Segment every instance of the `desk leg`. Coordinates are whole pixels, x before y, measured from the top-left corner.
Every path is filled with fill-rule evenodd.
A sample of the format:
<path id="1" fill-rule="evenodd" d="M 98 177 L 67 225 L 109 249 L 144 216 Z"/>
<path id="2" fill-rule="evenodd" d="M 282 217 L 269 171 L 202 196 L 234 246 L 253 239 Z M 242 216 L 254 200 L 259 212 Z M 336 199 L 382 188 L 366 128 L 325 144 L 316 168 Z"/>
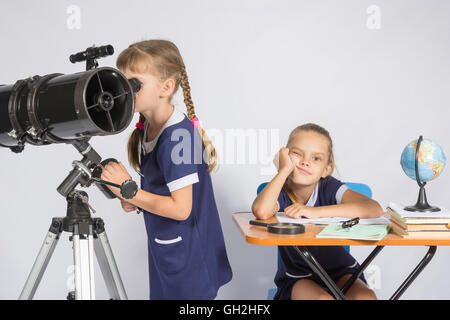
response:
<path id="1" fill-rule="evenodd" d="M 317 274 L 327 286 L 330 290 L 334 297 L 338 300 L 345 300 L 345 296 L 343 294 L 336 285 L 335 283 L 315 259 L 306 247 L 300 246 L 293 246 L 296 250 L 308 265 L 313 271 L 313 272 Z"/>
<path id="2" fill-rule="evenodd" d="M 347 291 L 356 280 L 367 267 L 384 247 L 385 246 L 377 246 L 371 253 L 364 261 L 360 266 L 357 272 L 353 274 L 351 278 L 345 283 L 342 289 L 344 295 Z"/>
<path id="3" fill-rule="evenodd" d="M 396 300 L 400 298 L 400 297 L 404 292 L 416 278 L 429 262 L 430 262 L 434 255 L 436 251 L 436 246 L 430 246 L 428 251 L 424 258 L 421 261 L 413 271 L 394 294 L 390 299 L 391 300 Z"/>

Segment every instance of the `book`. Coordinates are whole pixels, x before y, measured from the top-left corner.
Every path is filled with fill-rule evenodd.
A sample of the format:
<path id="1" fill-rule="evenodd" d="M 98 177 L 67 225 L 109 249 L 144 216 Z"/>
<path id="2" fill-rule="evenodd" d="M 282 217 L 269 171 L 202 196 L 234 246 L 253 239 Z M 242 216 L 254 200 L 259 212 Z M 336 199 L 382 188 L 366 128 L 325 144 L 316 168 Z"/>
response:
<path id="1" fill-rule="evenodd" d="M 406 231 L 416 232 L 423 231 L 450 231 L 450 229 L 446 223 L 438 224 L 408 224 L 404 225 L 400 224 L 396 221 L 391 219 L 390 222 L 391 224 L 395 224 L 396 226 L 401 228 L 405 230 Z"/>
<path id="2" fill-rule="evenodd" d="M 390 223 L 392 224 L 389 224 L 390 229 L 393 233 L 403 237 L 409 235 L 408 231 L 400 226 L 394 222 Z"/>
<path id="3" fill-rule="evenodd" d="M 404 207 L 394 203 L 390 203 L 387 212 L 390 217 L 390 222 L 389 226 L 392 232 L 404 238 L 450 239 L 450 230 L 447 225 L 450 223 L 450 212 L 442 207 L 441 212 L 412 212 L 404 210 Z"/>
<path id="4" fill-rule="evenodd" d="M 387 234 L 389 230 L 388 225 L 362 225 L 358 224 L 347 228 L 342 228 L 342 223 L 331 223 L 326 226 L 320 233 L 315 236 L 318 238 L 334 238 L 345 239 L 366 240 L 377 241 L 383 239 Z"/>
<path id="5" fill-rule="evenodd" d="M 410 232 L 406 232 L 402 229 L 397 229 L 399 228 L 394 225 L 389 225 L 389 226 L 395 235 L 396 234 L 406 239 L 449 239 L 450 241 L 450 232 L 448 231 L 430 231 Z"/>
<path id="6" fill-rule="evenodd" d="M 391 219 L 395 221 L 406 229 L 406 225 L 411 224 L 423 224 L 421 225 L 430 224 L 450 224 L 450 211 L 442 207 L 440 212 L 412 212 L 404 210 L 404 207 L 400 205 L 391 202 L 387 208 L 387 213 L 390 215 Z"/>

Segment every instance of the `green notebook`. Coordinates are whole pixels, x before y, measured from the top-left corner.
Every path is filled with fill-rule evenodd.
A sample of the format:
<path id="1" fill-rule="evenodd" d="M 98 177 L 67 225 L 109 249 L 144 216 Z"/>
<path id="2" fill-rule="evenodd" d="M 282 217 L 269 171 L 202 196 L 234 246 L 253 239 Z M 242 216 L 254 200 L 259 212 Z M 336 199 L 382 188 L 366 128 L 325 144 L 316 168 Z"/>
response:
<path id="1" fill-rule="evenodd" d="M 342 228 L 342 223 L 334 223 L 326 226 L 316 237 L 321 238 L 332 238 L 347 239 L 364 240 L 368 240 L 377 241 L 383 239 L 389 231 L 388 225 L 362 225 L 358 224 L 348 228 Z"/>

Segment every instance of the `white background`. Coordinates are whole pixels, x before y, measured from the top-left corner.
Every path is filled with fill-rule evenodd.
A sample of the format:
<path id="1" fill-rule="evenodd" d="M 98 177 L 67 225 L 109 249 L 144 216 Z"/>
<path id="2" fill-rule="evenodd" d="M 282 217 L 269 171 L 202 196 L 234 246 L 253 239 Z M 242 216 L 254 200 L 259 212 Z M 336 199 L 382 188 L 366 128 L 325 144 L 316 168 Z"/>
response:
<path id="1" fill-rule="evenodd" d="M 56 72 L 68 74 L 84 70 L 84 63 L 71 64 L 67 57 L 92 45 L 112 44 L 116 51 L 114 56 L 99 60 L 101 66 L 114 66 L 119 52 L 135 41 L 154 38 L 169 39 L 178 45 L 186 64 L 197 114 L 206 129 L 254 129 L 279 130 L 279 147 L 285 144 L 289 132 L 298 125 L 308 122 L 318 123 L 329 130 L 334 140 L 337 170 L 334 175 L 344 181 L 364 182 L 372 188 L 374 197 L 384 208 L 390 200 L 406 204 L 415 204 L 418 190 L 416 183 L 404 174 L 399 164 L 400 155 L 405 145 L 420 135 L 435 141 L 448 153 L 450 149 L 448 130 L 450 95 L 450 39 L 449 3 L 445 1 L 248 1 L 57 1 L 1 1 L 0 37 L 1 41 L 0 83 L 9 84 L 34 74 L 43 75 Z M 21 155 L 1 148 L 0 195 L 1 232 L 0 237 L 0 299 L 16 299 L 19 295 L 53 217 L 65 215 L 66 202 L 55 190 L 71 169 L 71 162 L 82 158 L 69 144 L 38 147 L 27 146 Z M 233 211 L 249 211 L 259 183 L 269 180 L 271 176 L 261 175 L 261 164 L 224 164 L 212 176 L 228 253 L 234 275 L 232 280 L 219 291 L 218 299 L 265 299 L 276 270 L 276 248 L 246 244 L 231 218 Z M 117 200 L 108 200 L 94 187 L 89 191 L 91 204 L 105 221 L 108 235 L 130 299 L 148 299 L 147 239 L 142 215 L 124 214 Z M 375 294 L 381 299 L 388 299 L 426 252 L 426 247 L 386 247 L 373 262 L 380 269 L 381 283 Z M 434 259 L 404 295 L 403 299 L 450 299 L 450 280 L 446 273 L 450 259 L 450 248 L 439 247 Z M 72 252 L 68 234 L 64 232 L 35 297 L 39 299 L 65 299 L 67 293 L 68 269 L 72 264 Z M 91 144 L 103 158 L 114 157 L 127 164 L 126 143 L 134 122 L 120 135 L 91 138 Z M 427 185 L 428 200 L 433 204 L 449 207 L 450 174 L 445 169 L 441 176 Z M 366 11 L 373 4 L 380 9 L 380 29 L 371 29 L 366 25 L 372 15 Z M 96 272 L 97 298 L 109 298 L 98 267 Z M 361 263 L 373 248 L 352 246 L 350 250 Z M 80 28 L 74 27 L 72 13 L 66 11 L 72 5 L 80 9 Z M 178 94 L 174 101 L 179 110 L 186 112 L 182 97 Z"/>

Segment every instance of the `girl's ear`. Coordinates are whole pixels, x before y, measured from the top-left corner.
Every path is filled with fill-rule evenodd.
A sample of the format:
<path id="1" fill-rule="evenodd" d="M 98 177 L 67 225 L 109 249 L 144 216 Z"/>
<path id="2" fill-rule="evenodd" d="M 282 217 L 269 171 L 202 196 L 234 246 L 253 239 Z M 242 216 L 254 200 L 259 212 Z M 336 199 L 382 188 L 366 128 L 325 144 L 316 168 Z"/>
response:
<path id="1" fill-rule="evenodd" d="M 173 94 L 175 86 L 175 80 L 172 78 L 168 78 L 162 83 L 160 95 L 161 98 L 167 98 L 171 96 Z"/>
<path id="2" fill-rule="evenodd" d="M 334 168 L 334 164 L 333 162 L 329 162 L 329 163 L 325 168 L 322 175 L 322 178 L 324 178 L 328 176 L 332 173 Z"/>

